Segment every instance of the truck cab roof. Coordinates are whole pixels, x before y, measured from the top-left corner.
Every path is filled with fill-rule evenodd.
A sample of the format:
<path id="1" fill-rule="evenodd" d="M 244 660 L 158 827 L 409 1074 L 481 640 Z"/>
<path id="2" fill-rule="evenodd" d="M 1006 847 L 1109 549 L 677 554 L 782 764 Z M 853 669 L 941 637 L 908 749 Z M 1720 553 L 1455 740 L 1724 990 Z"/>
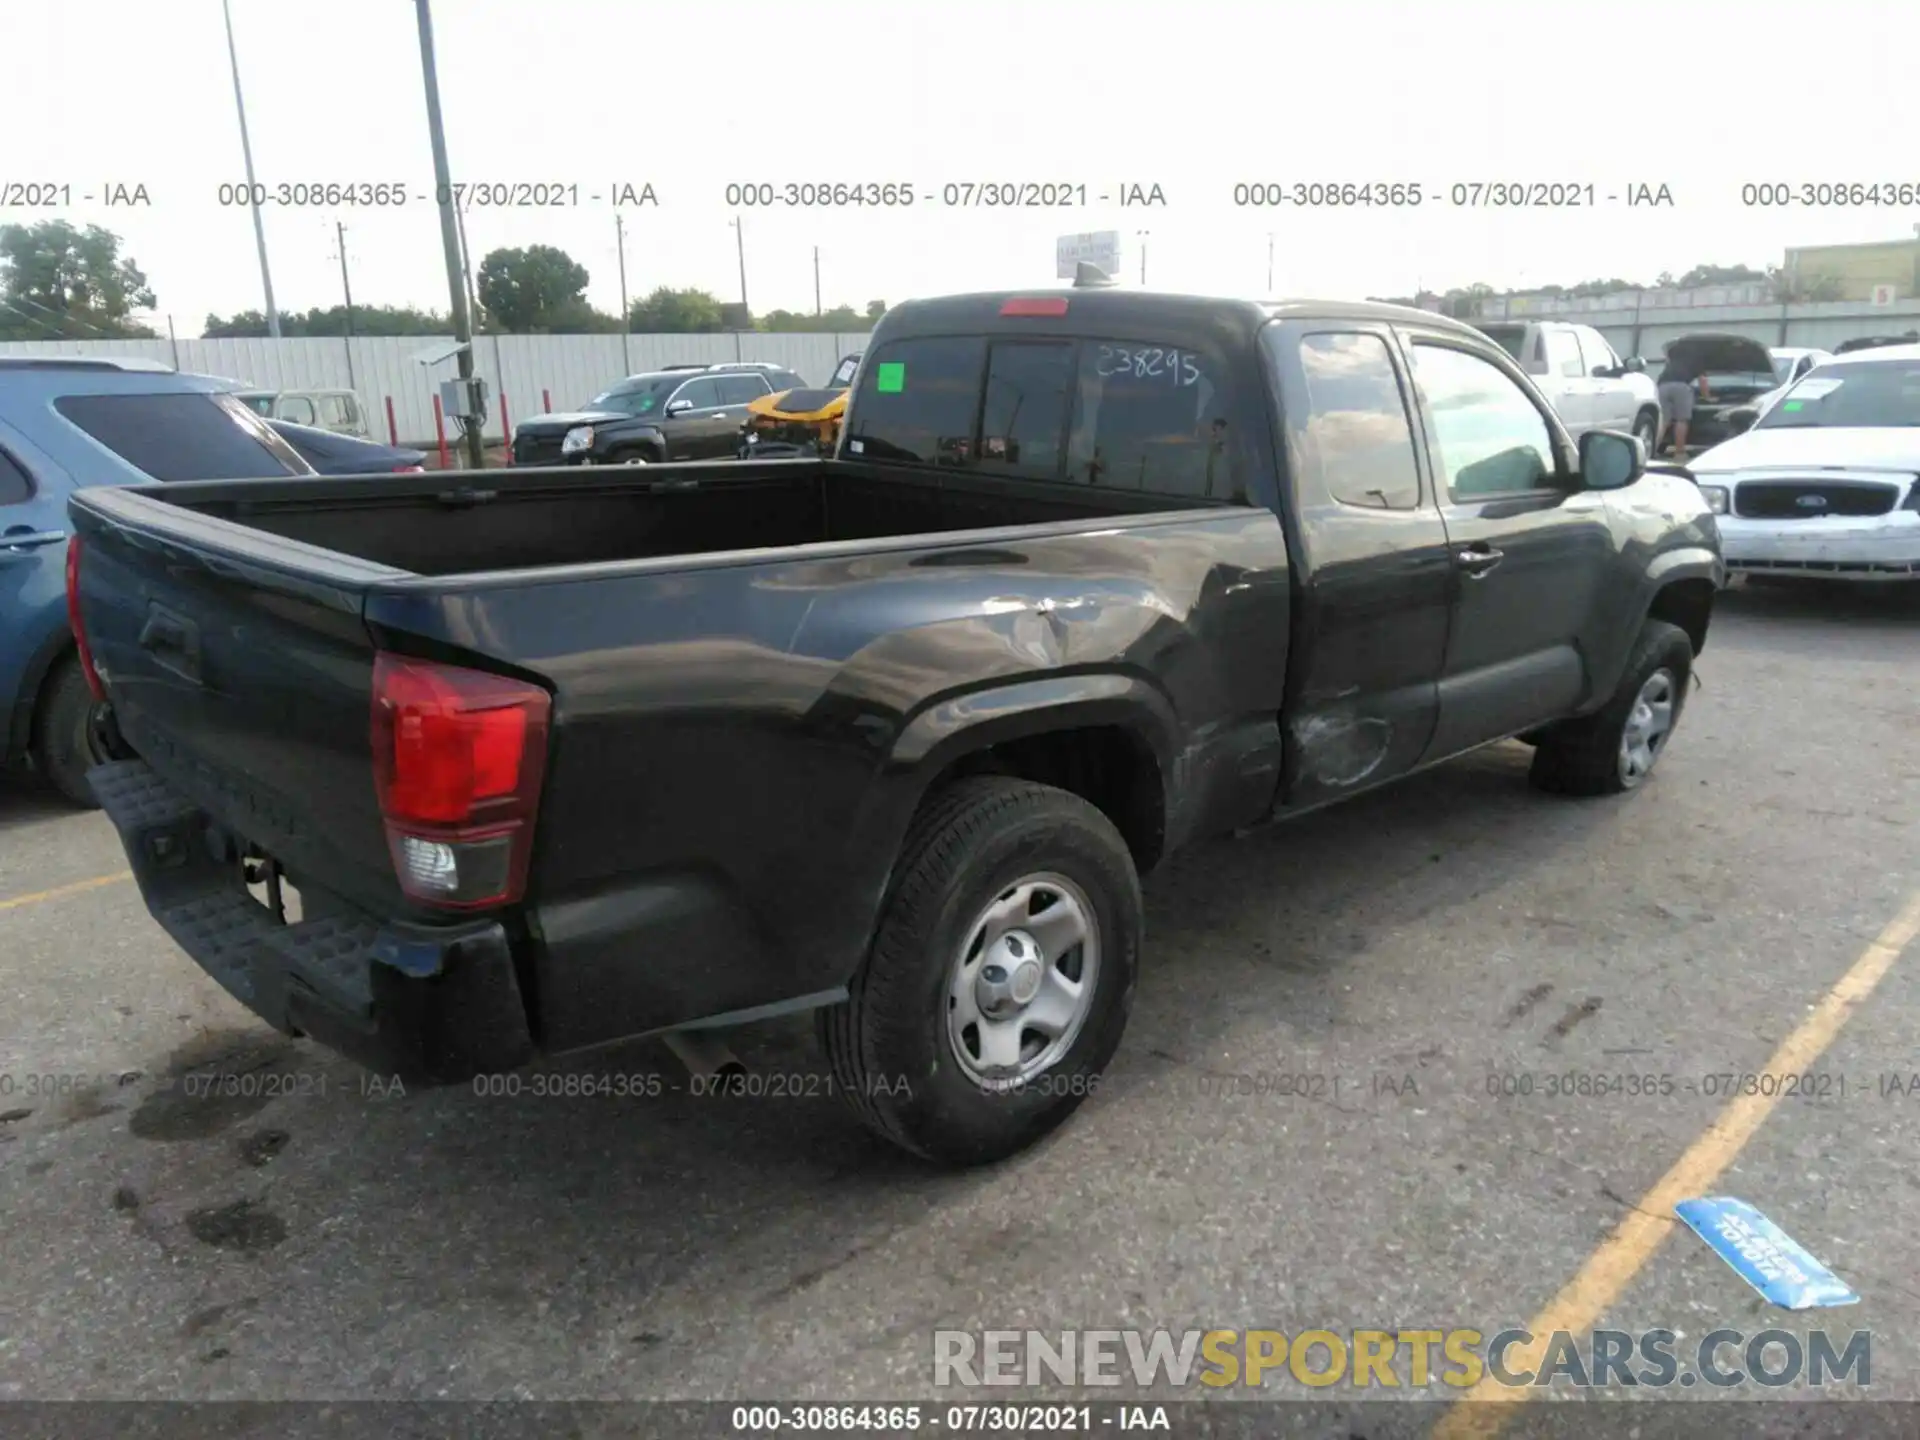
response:
<path id="1" fill-rule="evenodd" d="M 1069 332 L 1150 322 L 1162 333 L 1200 333 L 1225 328 L 1232 341 L 1245 342 L 1269 321 L 1306 318 L 1417 325 L 1472 337 L 1478 333 L 1462 322 L 1421 309 L 1382 302 L 1291 298 L 1278 300 L 1099 287 L 1062 287 L 980 292 L 904 302 L 890 310 L 877 326 L 888 336 L 1029 331 L 1063 319 Z"/>

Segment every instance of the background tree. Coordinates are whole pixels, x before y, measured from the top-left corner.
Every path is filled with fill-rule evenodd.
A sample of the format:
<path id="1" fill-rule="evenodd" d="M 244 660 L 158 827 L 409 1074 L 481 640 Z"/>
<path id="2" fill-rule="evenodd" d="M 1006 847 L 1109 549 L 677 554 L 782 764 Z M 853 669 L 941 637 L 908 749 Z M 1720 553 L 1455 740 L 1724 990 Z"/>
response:
<path id="1" fill-rule="evenodd" d="M 1770 279 L 1768 272 L 1742 264 L 1727 266 L 1705 264 L 1697 265 L 1680 276 L 1675 283 L 1678 289 L 1692 289 L 1766 281 Z"/>
<path id="2" fill-rule="evenodd" d="M 355 305 L 351 332 L 356 336 L 449 336 L 453 329 L 450 319 L 442 313 L 407 307 Z M 348 334 L 344 304 L 300 312 L 282 312 L 281 320 L 282 335 L 289 337 L 334 337 Z M 270 334 L 265 315 L 260 310 L 247 310 L 225 318 L 212 314 L 207 315 L 202 331 L 203 338 L 261 338 Z"/>
<path id="3" fill-rule="evenodd" d="M 724 329 L 719 301 L 710 293 L 700 289 L 677 290 L 662 286 L 632 305 L 630 312 L 630 328 L 636 333 L 720 333 Z"/>
<path id="4" fill-rule="evenodd" d="M 145 275 L 131 259 L 120 256 L 120 236 L 92 224 L 82 230 L 65 221 L 47 221 L 32 226 L 10 225 L 0 227 L 0 339 L 19 340 L 122 338 L 152 338 L 156 332 L 132 318 L 132 311 L 152 308 L 157 301 Z"/>
<path id="5" fill-rule="evenodd" d="M 475 281 L 479 299 L 495 326 L 507 333 L 551 333 L 569 328 L 568 322 L 580 323 L 591 309 L 583 297 L 590 273 L 564 251 L 552 246 L 538 244 L 520 248 L 498 247 L 483 258 Z"/>
<path id="6" fill-rule="evenodd" d="M 889 308 L 884 300 L 875 299 L 868 302 L 865 311 L 866 318 L 870 322 L 877 322 Z"/>

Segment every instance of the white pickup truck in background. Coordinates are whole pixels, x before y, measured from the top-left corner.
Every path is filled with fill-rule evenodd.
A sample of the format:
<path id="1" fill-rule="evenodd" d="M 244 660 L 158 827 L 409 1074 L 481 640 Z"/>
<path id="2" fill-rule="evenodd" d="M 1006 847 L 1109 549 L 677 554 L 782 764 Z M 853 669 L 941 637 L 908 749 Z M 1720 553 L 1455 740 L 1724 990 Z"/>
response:
<path id="1" fill-rule="evenodd" d="M 265 418 L 276 419 L 362 439 L 371 439 L 365 407 L 357 394 L 349 389 L 269 389 L 248 387 L 237 392 L 235 397 Z"/>
<path id="2" fill-rule="evenodd" d="M 1575 439 L 1587 430 L 1606 429 L 1630 432 L 1641 438 L 1651 456 L 1659 430 L 1658 388 L 1638 356 L 1623 362 L 1603 335 L 1590 326 L 1560 322 L 1488 321 L 1469 321 L 1513 356 L 1548 398 Z"/>

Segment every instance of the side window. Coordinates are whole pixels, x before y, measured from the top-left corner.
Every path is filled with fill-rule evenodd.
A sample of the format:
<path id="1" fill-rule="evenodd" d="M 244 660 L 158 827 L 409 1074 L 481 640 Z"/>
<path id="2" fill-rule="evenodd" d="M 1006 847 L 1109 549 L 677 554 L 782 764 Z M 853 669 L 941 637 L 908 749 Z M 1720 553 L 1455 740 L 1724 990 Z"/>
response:
<path id="1" fill-rule="evenodd" d="M 1002 343 L 993 344 L 985 385 L 979 456 L 980 465 L 1051 480 L 1059 476 L 1067 421 L 1075 387 L 1074 346 L 1069 343 Z"/>
<path id="2" fill-rule="evenodd" d="M 1437 466 L 1455 500 L 1556 487 L 1558 470 L 1551 432 L 1539 410 L 1505 373 L 1483 358 L 1452 347 L 1417 341 L 1414 346 L 1415 377 L 1433 425 L 1432 441 Z"/>
<path id="3" fill-rule="evenodd" d="M 282 398 L 279 404 L 279 418 L 289 422 L 311 426 L 316 425 L 317 421 L 312 403 L 305 397 L 289 396 Z"/>
<path id="4" fill-rule="evenodd" d="M 1322 333 L 1303 336 L 1299 349 L 1310 409 L 1304 428 L 1331 496 L 1343 504 L 1369 508 L 1406 510 L 1418 507 L 1420 492 L 1411 423 L 1385 338 L 1370 333 Z"/>
<path id="5" fill-rule="evenodd" d="M 321 396 L 321 411 L 324 425 L 331 426 L 351 425 L 353 421 L 349 405 L 344 397 L 335 395 Z"/>
<path id="6" fill-rule="evenodd" d="M 1576 332 L 1586 374 L 1593 375 L 1598 369 L 1618 370 L 1620 360 L 1608 342 L 1597 330 L 1582 326 Z"/>
<path id="7" fill-rule="evenodd" d="M 1570 329 L 1545 329 L 1542 333 L 1548 375 L 1577 378 L 1587 374 L 1578 345 Z"/>
<path id="8" fill-rule="evenodd" d="M 684 383 L 669 403 L 684 402 L 696 409 L 714 408 L 722 403 L 719 397 L 718 381 L 713 378 L 701 378 Z"/>
<path id="9" fill-rule="evenodd" d="M 766 380 L 756 373 L 720 377 L 717 382 L 720 404 L 727 405 L 747 404 L 770 393 Z"/>
<path id="10" fill-rule="evenodd" d="M 858 386 L 849 408 L 849 428 L 845 440 L 846 453 L 856 457 L 947 465 L 970 464 L 972 439 L 986 357 L 984 337 L 908 339 L 894 342 L 868 356 L 859 369 Z"/>
<path id="11" fill-rule="evenodd" d="M 314 473 L 295 451 L 255 413 L 223 393 L 68 395 L 54 400 L 55 410 L 68 422 L 141 471 L 160 481 L 253 478 Z"/>
<path id="12" fill-rule="evenodd" d="M 1176 497 L 1229 499 L 1237 494 L 1234 451 L 1228 436 L 1229 399 L 1222 366 L 1188 349 L 1131 341 L 1083 341 L 1068 454 L 1068 479 Z"/>
<path id="13" fill-rule="evenodd" d="M 34 487 L 30 478 L 22 466 L 10 455 L 0 450 L 0 506 L 19 504 L 31 498 L 34 493 Z"/>

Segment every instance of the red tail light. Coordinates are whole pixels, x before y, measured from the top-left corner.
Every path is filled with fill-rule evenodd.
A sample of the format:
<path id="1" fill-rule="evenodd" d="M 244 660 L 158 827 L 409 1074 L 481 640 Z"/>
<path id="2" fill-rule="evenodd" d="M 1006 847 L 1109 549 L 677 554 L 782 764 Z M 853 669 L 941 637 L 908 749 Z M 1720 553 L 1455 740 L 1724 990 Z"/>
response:
<path id="1" fill-rule="evenodd" d="M 104 701 L 106 697 L 103 685 L 94 666 L 79 600 L 79 579 L 82 544 L 80 535 L 76 533 L 69 539 L 65 565 L 66 596 L 70 628 L 76 643 L 79 662 L 86 682 L 95 701 Z"/>
<path id="2" fill-rule="evenodd" d="M 516 902 L 524 892 L 544 768 L 551 700 L 545 690 L 524 682 L 469 669 L 381 653 L 375 660 L 371 728 L 376 787 L 399 883 L 409 897 L 438 906 L 465 910 Z"/>
<path id="3" fill-rule="evenodd" d="M 1064 317 L 1068 312 L 1068 300 L 1060 297 L 1015 297 L 1004 301 L 999 314 L 1008 317 Z"/>

